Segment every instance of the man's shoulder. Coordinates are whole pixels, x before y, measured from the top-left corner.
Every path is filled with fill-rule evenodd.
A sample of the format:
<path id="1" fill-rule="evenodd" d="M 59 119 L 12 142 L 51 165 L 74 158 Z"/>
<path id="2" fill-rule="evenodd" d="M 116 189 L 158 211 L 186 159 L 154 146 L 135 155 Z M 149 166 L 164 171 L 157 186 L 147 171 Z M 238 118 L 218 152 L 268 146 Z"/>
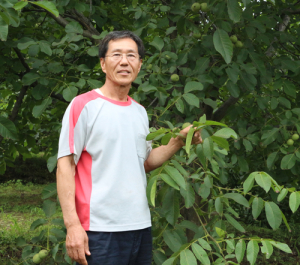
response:
<path id="1" fill-rule="evenodd" d="M 80 106 L 84 106 L 89 102 L 98 98 L 99 98 L 97 92 L 96 92 L 93 90 L 92 90 L 85 93 L 79 95 L 74 98 L 72 102 L 72 105 L 76 105 L 76 107 Z"/>

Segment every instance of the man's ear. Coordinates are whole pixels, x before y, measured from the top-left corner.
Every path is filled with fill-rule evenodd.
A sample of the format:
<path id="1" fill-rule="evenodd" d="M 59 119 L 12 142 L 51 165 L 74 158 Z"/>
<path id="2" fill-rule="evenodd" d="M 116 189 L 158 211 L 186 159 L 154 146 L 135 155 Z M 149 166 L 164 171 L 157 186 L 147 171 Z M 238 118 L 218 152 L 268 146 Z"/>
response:
<path id="1" fill-rule="evenodd" d="M 143 62 L 142 58 L 140 61 L 140 65 L 138 71 L 139 73 Z"/>
<path id="2" fill-rule="evenodd" d="M 103 72 L 106 73 L 105 59 L 106 58 L 100 58 L 100 64 Z"/>

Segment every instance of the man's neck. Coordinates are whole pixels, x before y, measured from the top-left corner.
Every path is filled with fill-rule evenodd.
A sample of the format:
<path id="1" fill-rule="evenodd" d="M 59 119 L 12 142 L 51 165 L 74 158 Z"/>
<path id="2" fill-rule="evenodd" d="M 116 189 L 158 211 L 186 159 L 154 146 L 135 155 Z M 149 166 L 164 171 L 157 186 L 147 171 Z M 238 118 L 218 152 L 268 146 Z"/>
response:
<path id="1" fill-rule="evenodd" d="M 108 82 L 106 82 L 100 89 L 104 96 L 111 99 L 118 101 L 126 102 L 127 100 L 127 96 L 129 92 L 131 85 L 123 86 L 112 84 L 108 84 Z"/>

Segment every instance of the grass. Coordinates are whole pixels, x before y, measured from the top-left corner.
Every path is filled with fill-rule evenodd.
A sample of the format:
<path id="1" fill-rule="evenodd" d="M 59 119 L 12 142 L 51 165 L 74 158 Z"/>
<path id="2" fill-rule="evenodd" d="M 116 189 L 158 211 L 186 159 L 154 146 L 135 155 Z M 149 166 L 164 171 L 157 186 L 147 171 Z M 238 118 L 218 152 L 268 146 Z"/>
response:
<path id="1" fill-rule="evenodd" d="M 19 237 L 23 237 L 28 242 L 33 237 L 38 235 L 44 227 L 40 227 L 32 231 L 30 229 L 32 222 L 39 218 L 45 218 L 44 212 L 42 209 L 43 200 L 41 198 L 41 192 L 46 185 L 39 185 L 30 183 L 24 184 L 20 180 L 16 181 L 11 181 L 0 184 L 0 239 L 0 264 L 3 265 L 9 264 L 10 259 L 20 262 L 20 259 L 22 251 L 22 247 L 16 247 L 16 241 Z M 54 217 L 61 217 L 62 215 L 60 207 Z"/>

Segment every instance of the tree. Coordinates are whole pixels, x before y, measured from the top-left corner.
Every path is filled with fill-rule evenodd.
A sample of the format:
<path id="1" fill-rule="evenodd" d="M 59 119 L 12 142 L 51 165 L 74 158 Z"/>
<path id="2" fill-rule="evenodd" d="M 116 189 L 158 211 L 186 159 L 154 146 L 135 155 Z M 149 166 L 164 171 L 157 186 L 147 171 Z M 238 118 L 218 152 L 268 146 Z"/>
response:
<path id="1" fill-rule="evenodd" d="M 297 85 L 300 80 L 299 1 L 209 0 L 206 7 L 202 1 L 198 12 L 191 11 L 192 1 L 117 1 L 88 1 L 18 2 L 14 0 L 1 0 L 0 5 L 1 71 L 0 102 L 1 106 L 0 127 L 1 140 L 0 171 L 4 173 L 6 165 L 11 166 L 16 156 L 30 157 L 32 153 L 44 151 L 48 159 L 48 167 L 50 171 L 55 168 L 58 136 L 62 115 L 68 103 L 78 94 L 100 86 L 105 81 L 99 65 L 97 45 L 110 30 L 131 29 L 144 40 L 147 54 L 143 67 L 130 93 L 132 97 L 146 107 L 153 130 L 155 144 L 164 144 L 178 131 L 172 127 L 180 127 L 182 123 L 196 121 L 195 126 L 202 128 L 204 144 L 195 150 L 188 147 L 167 164 L 151 174 L 148 191 L 149 201 L 159 207 L 153 208 L 153 216 L 159 225 L 154 232 L 156 245 L 155 258 L 156 265 L 180 249 L 176 258 L 194 260 L 186 246 L 181 249 L 181 243 L 190 242 L 199 231 L 197 227 L 206 220 L 209 224 L 206 231 L 225 240 L 221 242 L 232 247 L 230 239 L 220 230 L 208 230 L 217 227 L 224 231 L 225 220 L 242 230 L 235 219 L 238 209 L 241 213 L 244 208 L 239 208 L 239 199 L 233 198 L 242 192 L 243 185 L 248 204 L 244 201 L 244 206 L 251 204 L 254 218 L 257 218 L 262 208 L 278 217 L 276 221 L 267 219 L 270 226 L 275 229 L 281 224 L 276 191 L 282 200 L 290 192 L 290 207 L 294 213 L 298 208 L 300 200 L 297 190 L 300 155 L 297 141 L 292 145 L 285 144 L 293 134 L 300 131 Z M 254 264 L 258 246 L 256 239 L 248 242 L 250 264 Z M 254 193 L 261 196 L 265 201 L 248 193 L 254 181 L 267 192 L 272 188 L 268 197 L 256 187 Z M 220 129 L 206 120 L 225 123 L 237 132 L 236 136 L 226 128 Z M 193 252 L 204 253 L 202 242 L 194 247 Z M 244 243 L 240 241 L 234 249 L 244 250 Z M 178 81 L 169 80 L 174 73 L 180 77 Z M 261 242 L 264 250 L 271 248 L 269 243 Z M 200 204 L 204 207 L 202 212 L 197 208 Z M 186 242 L 182 231 L 187 233 Z M 222 194 L 231 190 L 236 192 Z M 165 253 L 159 252 L 159 246 Z M 218 254 L 218 246 L 214 251 Z"/>

